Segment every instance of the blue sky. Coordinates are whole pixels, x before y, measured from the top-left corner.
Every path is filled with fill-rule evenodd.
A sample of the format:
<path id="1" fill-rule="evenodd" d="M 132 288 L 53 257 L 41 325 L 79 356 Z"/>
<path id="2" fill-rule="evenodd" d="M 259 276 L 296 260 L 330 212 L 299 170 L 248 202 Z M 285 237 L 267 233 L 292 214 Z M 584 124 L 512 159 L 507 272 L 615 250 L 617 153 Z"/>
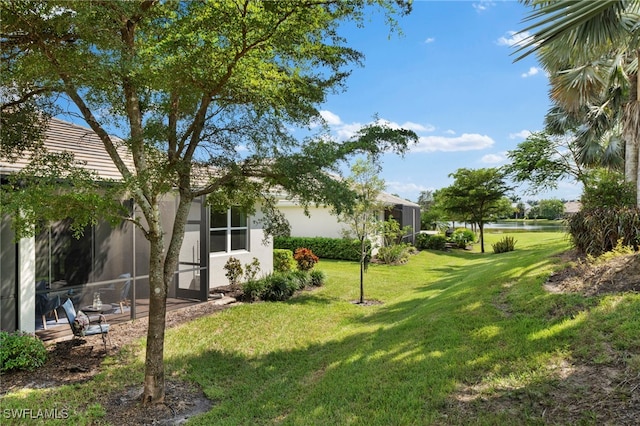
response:
<path id="1" fill-rule="evenodd" d="M 435 190 L 449 185 L 454 181 L 447 176 L 462 167 L 474 169 L 504 165 L 506 161 L 505 152 L 513 149 L 531 132 L 542 129 L 545 115 L 549 108 L 547 77 L 533 55 L 514 64 L 513 47 L 518 31 L 526 26 L 521 22 L 529 10 L 517 1 L 415 1 L 412 13 L 398 20 L 404 35 L 391 34 L 381 15 L 372 15 L 363 28 L 347 27 L 343 32 L 350 46 L 365 54 L 364 66 L 353 69 L 345 92 L 330 96 L 320 109 L 336 138 L 345 138 L 362 125 L 371 122 L 375 113 L 382 119 L 417 132 L 421 141 L 403 158 L 388 154 L 384 157 L 382 177 L 387 185 L 387 191 L 415 201 L 422 190 Z M 558 190 L 531 196 L 523 193 L 524 187 L 515 190 L 524 200 L 554 198 L 577 199 L 582 191 L 574 182 L 560 182 Z"/>

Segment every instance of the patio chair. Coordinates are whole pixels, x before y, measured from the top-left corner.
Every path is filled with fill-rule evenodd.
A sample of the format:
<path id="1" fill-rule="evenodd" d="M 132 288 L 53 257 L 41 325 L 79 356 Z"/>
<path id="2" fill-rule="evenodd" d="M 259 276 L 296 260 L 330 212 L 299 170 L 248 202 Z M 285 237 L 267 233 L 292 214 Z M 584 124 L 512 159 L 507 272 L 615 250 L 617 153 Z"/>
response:
<path id="1" fill-rule="evenodd" d="M 74 338 L 100 334 L 103 341 L 105 352 L 107 352 L 107 346 L 106 341 L 110 327 L 110 324 L 106 323 L 104 315 L 98 315 L 98 323 L 92 323 L 88 317 L 85 319 L 78 316 L 77 315 L 75 308 L 71 299 L 68 299 L 61 305 L 64 310 L 68 319 L 69 324 L 73 334 Z M 109 341 L 111 345 L 110 338 Z"/>
<path id="2" fill-rule="evenodd" d="M 59 294 L 54 294 L 36 293 L 36 300 L 35 309 L 37 315 L 41 316 L 42 320 L 43 328 L 47 330 L 47 323 L 46 316 L 50 314 L 54 315 L 56 323 L 58 322 L 59 318 L 58 319 L 57 309 L 61 304 L 61 302 Z M 44 291 L 46 288 L 46 281 L 41 281 L 36 284 L 36 291 Z"/>
<path id="3" fill-rule="evenodd" d="M 118 278 L 122 279 L 126 277 L 126 281 L 101 290 L 101 294 L 103 294 L 103 300 L 109 303 L 114 304 L 119 304 L 120 308 L 120 313 L 124 313 L 124 306 L 129 306 L 129 294 L 131 287 L 131 273 L 124 273 L 126 274 L 121 274 Z"/>

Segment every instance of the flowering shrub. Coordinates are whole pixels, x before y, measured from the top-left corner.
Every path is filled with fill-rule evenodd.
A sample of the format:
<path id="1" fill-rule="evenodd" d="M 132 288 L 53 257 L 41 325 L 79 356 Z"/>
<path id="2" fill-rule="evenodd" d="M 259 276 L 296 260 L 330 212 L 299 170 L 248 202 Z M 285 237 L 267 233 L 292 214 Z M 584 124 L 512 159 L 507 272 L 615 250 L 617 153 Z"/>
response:
<path id="1" fill-rule="evenodd" d="M 294 258 L 298 265 L 298 269 L 302 271 L 310 271 L 319 260 L 319 259 L 310 249 L 304 248 L 297 248 L 294 254 Z"/>

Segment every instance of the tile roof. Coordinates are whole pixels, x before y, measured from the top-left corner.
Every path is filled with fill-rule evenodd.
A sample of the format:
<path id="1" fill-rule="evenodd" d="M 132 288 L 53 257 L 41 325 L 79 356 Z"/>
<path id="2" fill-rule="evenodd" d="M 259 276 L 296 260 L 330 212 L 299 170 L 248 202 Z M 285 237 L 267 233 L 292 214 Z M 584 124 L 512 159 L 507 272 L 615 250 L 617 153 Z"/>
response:
<path id="1" fill-rule="evenodd" d="M 44 145 L 49 151 L 54 153 L 71 152 L 76 160 L 84 163 L 85 168 L 93 170 L 102 178 L 120 180 L 122 176 L 113 163 L 97 135 L 90 129 L 57 119 L 52 118 L 46 131 Z M 26 155 L 14 163 L 0 161 L 0 173 L 6 174 L 18 171 L 27 165 L 29 156 Z M 116 137 L 111 136 L 118 149 L 126 165 L 133 171 L 133 160 L 122 140 Z"/>

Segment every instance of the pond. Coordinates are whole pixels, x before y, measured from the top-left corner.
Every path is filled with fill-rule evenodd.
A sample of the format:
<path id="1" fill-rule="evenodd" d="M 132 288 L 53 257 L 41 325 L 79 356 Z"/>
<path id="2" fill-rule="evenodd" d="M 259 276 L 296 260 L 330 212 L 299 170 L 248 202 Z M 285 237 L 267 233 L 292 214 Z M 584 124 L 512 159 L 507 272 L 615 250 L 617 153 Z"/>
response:
<path id="1" fill-rule="evenodd" d="M 549 222 L 545 220 L 527 220 L 525 221 L 498 221 L 485 224 L 484 228 L 488 230 L 493 230 L 524 231 L 558 232 L 562 232 L 566 231 L 566 227 L 562 222 L 554 221 Z"/>

